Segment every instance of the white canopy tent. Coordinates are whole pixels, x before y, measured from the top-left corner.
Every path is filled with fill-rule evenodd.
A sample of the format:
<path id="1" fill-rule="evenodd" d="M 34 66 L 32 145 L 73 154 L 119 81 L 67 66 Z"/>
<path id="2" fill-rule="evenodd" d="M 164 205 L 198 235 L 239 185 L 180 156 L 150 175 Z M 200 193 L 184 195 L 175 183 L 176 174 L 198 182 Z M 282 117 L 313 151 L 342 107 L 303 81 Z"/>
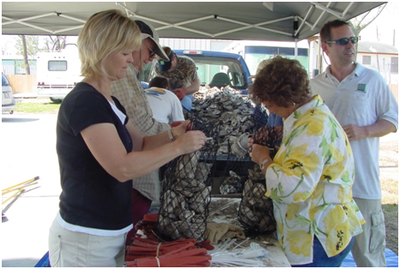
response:
<path id="1" fill-rule="evenodd" d="M 386 2 L 164 2 L 140 2 L 2 2 L 2 34 L 51 35 L 78 35 L 85 22 L 93 13 L 108 9 L 121 9 L 134 19 L 139 19 L 150 23 L 156 28 L 160 37 L 171 38 L 184 38 L 207 39 L 289 41 L 303 40 L 316 34 L 326 21 L 337 19 L 349 20 Z"/>

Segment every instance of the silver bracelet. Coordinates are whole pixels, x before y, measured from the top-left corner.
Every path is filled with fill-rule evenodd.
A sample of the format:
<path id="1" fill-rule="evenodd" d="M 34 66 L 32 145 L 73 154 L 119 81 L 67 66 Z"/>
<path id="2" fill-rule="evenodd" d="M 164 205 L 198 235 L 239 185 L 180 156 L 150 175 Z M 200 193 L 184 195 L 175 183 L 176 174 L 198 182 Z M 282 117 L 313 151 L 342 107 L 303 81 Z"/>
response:
<path id="1" fill-rule="evenodd" d="M 260 168 L 263 172 L 264 167 L 267 162 L 269 162 L 274 161 L 272 159 L 268 158 L 264 160 L 260 163 Z"/>

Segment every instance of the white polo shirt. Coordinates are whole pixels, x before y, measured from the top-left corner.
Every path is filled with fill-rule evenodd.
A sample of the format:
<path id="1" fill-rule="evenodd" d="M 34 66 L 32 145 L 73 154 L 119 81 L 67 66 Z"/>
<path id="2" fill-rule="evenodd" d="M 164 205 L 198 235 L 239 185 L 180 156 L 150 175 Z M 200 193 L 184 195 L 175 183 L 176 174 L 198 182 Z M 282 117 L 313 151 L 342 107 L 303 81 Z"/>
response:
<path id="1" fill-rule="evenodd" d="M 374 124 L 380 120 L 384 119 L 392 123 L 397 129 L 398 125 L 398 105 L 392 92 L 383 78 L 377 71 L 364 67 L 358 63 L 353 72 L 340 82 L 330 73 L 330 66 L 322 73 L 311 80 L 310 84 L 313 94 L 319 94 L 326 104 L 331 110 L 342 126 L 353 124 L 360 126 L 366 126 Z M 379 137 L 371 137 L 362 140 L 350 142 L 353 151 L 355 162 L 355 181 L 353 187 L 353 197 L 364 199 L 381 199 L 381 188 L 379 178 Z"/>

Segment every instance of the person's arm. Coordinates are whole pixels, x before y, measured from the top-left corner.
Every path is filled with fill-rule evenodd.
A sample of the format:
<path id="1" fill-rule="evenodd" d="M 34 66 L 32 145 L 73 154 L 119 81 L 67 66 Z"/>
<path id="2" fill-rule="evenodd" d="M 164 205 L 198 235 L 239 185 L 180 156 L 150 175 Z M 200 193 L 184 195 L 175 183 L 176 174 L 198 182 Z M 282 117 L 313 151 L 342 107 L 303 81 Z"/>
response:
<path id="1" fill-rule="evenodd" d="M 126 125 L 126 127 L 131 136 L 132 141 L 133 145 L 133 151 L 151 150 L 157 148 L 173 141 L 177 139 L 185 133 L 190 122 L 189 120 L 182 120 L 182 122 L 178 125 L 165 132 L 156 135 L 143 137 L 137 129 L 133 125 L 130 121 Z"/>
<path id="2" fill-rule="evenodd" d="M 392 132 L 396 132 L 398 125 L 398 106 L 397 102 L 393 93 L 382 76 L 374 71 L 371 72 L 370 77 L 375 75 L 374 82 L 376 82 L 370 86 L 375 89 L 374 94 L 371 98 L 374 103 L 370 109 L 373 109 L 376 118 L 376 122 L 370 125 L 363 126 L 351 125 L 347 125 L 343 127 L 350 141 L 354 141 L 359 140 L 370 137 L 381 137 L 386 135 Z"/>
<path id="3" fill-rule="evenodd" d="M 182 106 L 180 101 L 176 95 L 170 92 L 168 92 L 170 98 L 171 112 L 170 118 L 171 122 L 169 123 L 184 121 L 184 116 Z M 172 94 L 169 94 L 170 93 Z"/>
<path id="4" fill-rule="evenodd" d="M 186 86 L 187 92 L 186 94 L 193 94 L 197 92 L 198 91 L 199 91 L 200 86 L 201 82 L 199 78 L 197 76 L 197 79 L 193 81 L 191 85 L 187 87 Z"/>
<path id="5" fill-rule="evenodd" d="M 206 137 L 202 131 L 191 131 L 184 134 L 174 141 L 157 148 L 154 148 L 157 143 L 161 144 L 160 139 L 157 140 L 157 136 L 148 138 L 136 137 L 134 134 L 134 151 L 127 153 L 125 148 L 119 137 L 115 126 L 109 123 L 102 123 L 92 125 L 80 132 L 89 149 L 95 158 L 107 172 L 119 181 L 123 182 L 146 175 L 175 158 L 181 155 L 193 152 L 203 147 L 206 142 Z M 164 141 L 168 141 L 165 133 L 158 136 L 164 136 Z M 141 144 L 143 151 L 138 151 Z"/>
<path id="6" fill-rule="evenodd" d="M 254 144 L 254 141 L 252 137 L 248 137 L 248 144 L 250 151 L 250 156 L 252 161 L 259 165 L 263 162 L 266 161 L 264 164 L 263 174 L 265 174 L 267 169 L 273 162 L 272 158 L 270 156 L 270 152 L 268 147 L 257 144 Z"/>
<path id="7" fill-rule="evenodd" d="M 275 161 L 267 161 L 264 165 L 264 169 L 266 182 L 267 196 L 281 203 L 300 203 L 308 199 L 315 187 L 320 181 L 321 177 L 321 173 L 326 162 L 330 157 L 330 148 L 326 141 L 330 141 L 329 134 L 325 136 L 314 134 L 315 130 L 320 130 L 330 125 L 326 123 L 318 129 L 313 125 L 304 123 L 302 126 L 293 126 L 291 131 L 287 134 L 287 143 L 283 144 L 274 158 Z M 269 152 L 267 147 L 254 144 L 249 138 L 249 146 L 251 146 L 251 156 L 252 160 L 259 164 L 264 160 L 269 159 Z M 344 144 L 338 144 L 339 148 L 335 148 L 337 152 L 345 151 Z M 312 117 L 307 121 L 313 122 Z M 302 119 L 305 123 L 308 119 Z M 328 121 L 328 117 L 326 117 L 325 121 Z"/>
<path id="8" fill-rule="evenodd" d="M 344 126 L 343 127 L 343 128 L 346 133 L 348 137 L 349 141 L 355 141 L 370 137 L 381 137 L 386 135 L 392 132 L 396 132 L 396 128 L 395 125 L 390 122 L 386 120 L 379 120 L 378 122 L 372 125 L 366 126 L 362 126 L 362 127 L 352 124 Z"/>
<path id="9" fill-rule="evenodd" d="M 168 124 L 159 122 L 153 118 L 153 115 L 145 93 L 136 77 L 135 70 L 129 65 L 125 78 L 112 82 L 112 95 L 118 99 L 124 107 L 130 120 L 143 136 L 155 135 L 164 132 L 171 128 Z"/>

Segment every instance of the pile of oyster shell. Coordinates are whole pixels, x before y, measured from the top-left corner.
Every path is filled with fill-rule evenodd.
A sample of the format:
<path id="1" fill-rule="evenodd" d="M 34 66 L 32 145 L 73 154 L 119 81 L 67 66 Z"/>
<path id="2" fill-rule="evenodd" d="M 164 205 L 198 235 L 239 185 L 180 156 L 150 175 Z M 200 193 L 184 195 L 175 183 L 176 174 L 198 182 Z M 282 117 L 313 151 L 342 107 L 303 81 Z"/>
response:
<path id="1" fill-rule="evenodd" d="M 210 160 L 209 156 L 205 156 L 206 152 L 197 151 L 193 153 L 180 156 L 170 163 L 164 174 L 164 178 L 162 182 L 162 192 L 160 209 L 158 219 L 158 230 L 165 239 L 170 240 L 176 240 L 180 238 L 192 238 L 203 242 L 206 229 L 206 223 L 208 215 L 208 206 L 211 200 L 211 186 L 208 180 L 213 163 L 205 160 Z"/>
<path id="2" fill-rule="evenodd" d="M 254 129 L 255 125 L 253 117 L 253 114 L 255 107 L 254 103 L 245 96 L 241 95 L 240 92 L 228 86 L 220 88 L 205 86 L 200 88 L 200 90 L 194 94 L 193 104 L 191 113 L 194 114 L 203 120 L 205 125 L 218 125 L 220 129 L 218 136 L 219 137 L 218 141 L 214 141 L 214 143 L 218 143 L 218 148 L 217 155 L 226 155 L 230 153 L 230 147 L 240 135 L 250 130 Z"/>
<path id="3" fill-rule="evenodd" d="M 265 181 L 265 177 L 258 165 L 254 165 L 254 169 L 248 169 L 249 176 L 248 180 L 245 182 L 243 190 L 241 203 L 239 207 L 238 218 L 239 221 L 248 235 L 256 235 L 260 233 L 270 233 L 276 231 L 276 224 L 273 212 L 273 204 L 271 199 L 265 196 L 266 190 Z"/>
<path id="4" fill-rule="evenodd" d="M 219 89 L 215 88 L 203 87 L 195 96 L 191 113 L 186 113 L 185 118 L 195 122 L 195 129 L 204 131 L 208 137 L 212 137 L 203 149 L 190 154 L 182 155 L 169 163 L 163 175 L 161 202 L 158 220 L 158 231 L 165 240 L 176 240 L 180 238 L 193 238 L 197 241 L 203 241 L 205 233 L 208 214 L 208 206 L 211 200 L 211 169 L 214 165 L 215 155 L 229 155 L 231 146 L 239 136 L 246 132 L 253 133 L 256 125 L 253 118 L 254 104 L 239 92 L 229 87 Z M 239 220 L 246 230 L 260 232 L 270 231 L 275 228 L 272 209 L 272 204 L 269 198 L 265 197 L 265 183 L 263 176 L 251 169 L 247 170 L 249 179 L 245 182 L 243 189 L 243 180 L 233 169 L 229 169 L 229 176 L 221 185 L 220 190 L 221 194 L 232 193 L 239 193 L 243 190 L 243 197 L 239 210 Z"/>
<path id="5" fill-rule="evenodd" d="M 229 170 L 229 174 L 221 184 L 219 188 L 220 194 L 226 195 L 229 194 L 234 194 L 239 193 L 241 192 L 243 188 L 242 179 L 235 171 L 231 170 Z"/>

